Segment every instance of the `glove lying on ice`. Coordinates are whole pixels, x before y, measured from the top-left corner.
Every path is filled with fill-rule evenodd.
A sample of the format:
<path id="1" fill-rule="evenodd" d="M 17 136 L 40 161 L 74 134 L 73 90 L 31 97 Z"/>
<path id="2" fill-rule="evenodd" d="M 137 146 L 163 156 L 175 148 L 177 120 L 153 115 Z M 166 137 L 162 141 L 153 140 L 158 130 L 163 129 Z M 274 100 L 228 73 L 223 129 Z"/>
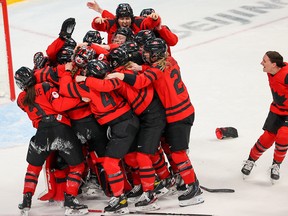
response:
<path id="1" fill-rule="evenodd" d="M 234 138 L 238 137 L 238 133 L 236 128 L 230 127 L 224 127 L 220 128 L 216 128 L 216 131 L 215 132 L 218 139 L 222 139 L 230 137 Z"/>
<path id="2" fill-rule="evenodd" d="M 63 39 L 67 39 L 72 37 L 71 36 L 74 30 L 74 28 L 76 24 L 75 19 L 73 18 L 69 18 L 65 20 L 62 24 L 61 30 L 59 34 L 59 37 Z"/>

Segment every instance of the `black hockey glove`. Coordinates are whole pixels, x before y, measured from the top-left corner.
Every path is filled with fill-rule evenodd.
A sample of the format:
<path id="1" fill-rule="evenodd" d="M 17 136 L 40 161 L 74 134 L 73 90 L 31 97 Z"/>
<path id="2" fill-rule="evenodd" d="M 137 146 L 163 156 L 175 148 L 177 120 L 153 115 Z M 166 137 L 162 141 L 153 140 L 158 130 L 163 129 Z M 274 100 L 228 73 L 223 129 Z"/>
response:
<path id="1" fill-rule="evenodd" d="M 76 24 L 75 19 L 73 18 L 69 18 L 65 20 L 62 25 L 61 30 L 59 34 L 59 37 L 63 39 L 67 39 L 72 37 L 71 36 L 74 30 L 74 28 Z"/>
<path id="2" fill-rule="evenodd" d="M 230 127 L 223 127 L 221 128 L 216 128 L 216 131 L 215 132 L 218 139 L 222 139 L 230 137 L 232 138 L 236 138 L 238 137 L 238 133 L 236 128 Z"/>

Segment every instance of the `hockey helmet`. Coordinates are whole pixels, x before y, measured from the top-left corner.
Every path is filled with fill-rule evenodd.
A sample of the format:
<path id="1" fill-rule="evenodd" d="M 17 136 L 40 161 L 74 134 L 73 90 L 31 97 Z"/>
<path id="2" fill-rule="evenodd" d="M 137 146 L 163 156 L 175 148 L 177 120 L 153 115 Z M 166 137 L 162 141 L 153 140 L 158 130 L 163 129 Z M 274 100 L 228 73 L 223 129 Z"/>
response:
<path id="1" fill-rule="evenodd" d="M 146 42 L 143 48 L 143 50 L 142 57 L 144 61 L 148 63 L 152 63 L 160 59 L 165 57 L 166 56 L 167 48 L 166 42 L 163 39 L 157 38 L 150 40 Z M 147 52 L 151 55 L 150 56 L 148 60 L 145 56 L 145 52 Z"/>
<path id="2" fill-rule="evenodd" d="M 142 46 L 143 45 L 149 40 L 156 38 L 156 37 L 153 31 L 146 29 L 148 30 L 141 30 L 136 34 L 134 39 L 139 46 Z"/>
<path id="3" fill-rule="evenodd" d="M 103 79 L 107 73 L 111 71 L 111 69 L 109 65 L 105 62 L 97 59 L 93 59 L 88 62 L 86 72 L 86 76 L 91 76 L 99 79 Z"/>
<path id="4" fill-rule="evenodd" d="M 83 42 L 92 43 L 102 44 L 103 37 L 102 39 L 100 32 L 96 30 L 91 30 L 87 32 L 83 39 Z"/>
<path id="5" fill-rule="evenodd" d="M 80 46 L 82 47 L 78 47 L 78 48 L 75 52 L 74 57 L 74 61 L 77 66 L 81 68 L 82 68 L 86 67 L 88 62 L 96 57 L 96 53 L 95 52 L 91 47 L 87 46 Z"/>
<path id="6" fill-rule="evenodd" d="M 134 17 L 133 10 L 129 4 L 127 3 L 123 3 L 119 4 L 116 10 L 116 17 L 117 19 L 121 17 L 131 17 L 131 19 Z"/>
<path id="7" fill-rule="evenodd" d="M 36 84 L 36 80 L 34 76 L 33 72 L 30 68 L 23 66 L 22 67 L 18 69 L 15 73 L 14 77 L 16 82 L 16 85 L 22 90 L 24 90 L 31 86 L 35 85 Z"/>
<path id="8" fill-rule="evenodd" d="M 112 50 L 111 51 L 107 57 L 108 61 L 109 61 L 110 65 L 113 69 L 117 68 L 117 67 L 125 65 L 129 61 L 129 57 L 127 51 L 127 50 L 122 47 L 119 47 Z"/>
<path id="9" fill-rule="evenodd" d="M 74 53 L 74 47 L 70 46 L 63 46 L 57 54 L 57 56 L 56 54 L 57 63 L 62 64 L 66 64 L 64 63 L 70 62 L 72 61 L 72 57 Z"/>
<path id="10" fill-rule="evenodd" d="M 141 11 L 140 16 L 145 17 L 146 17 L 151 14 L 156 12 L 155 11 L 153 8 L 146 8 Z"/>

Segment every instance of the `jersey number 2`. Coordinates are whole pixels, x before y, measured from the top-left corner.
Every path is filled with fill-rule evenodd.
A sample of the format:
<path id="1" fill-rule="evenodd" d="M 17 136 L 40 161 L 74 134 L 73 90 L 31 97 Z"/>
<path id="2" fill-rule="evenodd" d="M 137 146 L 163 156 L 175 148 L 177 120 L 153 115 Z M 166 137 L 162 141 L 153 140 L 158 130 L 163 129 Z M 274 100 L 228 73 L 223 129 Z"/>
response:
<path id="1" fill-rule="evenodd" d="M 178 96 L 180 94 L 184 91 L 184 89 L 183 85 L 178 85 L 181 83 L 182 83 L 180 74 L 178 70 L 174 69 L 171 72 L 170 76 L 171 78 L 175 78 L 176 77 L 175 81 L 174 82 L 174 88 Z"/>

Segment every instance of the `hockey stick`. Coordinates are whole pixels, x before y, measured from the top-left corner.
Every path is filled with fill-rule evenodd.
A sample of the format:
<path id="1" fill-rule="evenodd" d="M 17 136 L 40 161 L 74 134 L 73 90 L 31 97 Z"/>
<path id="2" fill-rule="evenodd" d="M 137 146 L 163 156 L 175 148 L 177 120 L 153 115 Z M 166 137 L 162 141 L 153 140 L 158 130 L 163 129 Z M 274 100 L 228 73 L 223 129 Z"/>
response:
<path id="1" fill-rule="evenodd" d="M 139 214 L 152 215 L 162 215 L 166 216 L 164 215 L 186 216 L 214 216 L 211 214 L 202 214 L 194 213 L 196 214 L 190 213 L 181 213 L 165 212 L 152 212 L 136 211 L 130 211 L 129 214 L 137 214 L 135 215 Z M 104 210 L 92 209 L 87 210 L 91 213 L 105 213 L 105 211 Z M 102 214 L 102 215 L 99 216 L 107 216 Z"/>
<path id="2" fill-rule="evenodd" d="M 222 188 L 213 189 L 205 187 L 201 185 L 200 184 L 200 188 L 208 192 L 213 193 L 234 193 L 235 191 L 234 189 Z"/>

